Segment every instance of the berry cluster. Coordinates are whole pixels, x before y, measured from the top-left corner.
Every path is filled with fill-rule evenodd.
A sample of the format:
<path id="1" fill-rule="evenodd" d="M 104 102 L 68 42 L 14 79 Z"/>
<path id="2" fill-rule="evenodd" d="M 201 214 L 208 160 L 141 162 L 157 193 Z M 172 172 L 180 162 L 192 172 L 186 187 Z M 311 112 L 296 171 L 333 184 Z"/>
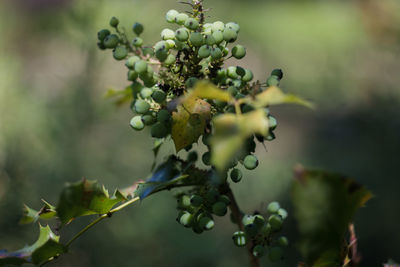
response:
<path id="1" fill-rule="evenodd" d="M 234 244 L 240 247 L 245 246 L 251 241 L 252 243 L 252 253 L 257 258 L 267 254 L 271 261 L 276 261 L 283 258 L 283 252 L 282 248 L 289 245 L 288 239 L 285 236 L 275 237 L 282 227 L 283 221 L 287 218 L 288 214 L 286 210 L 280 207 L 279 202 L 271 202 L 268 206 L 267 210 L 271 214 L 267 219 L 260 214 L 250 215 L 244 215 L 242 218 L 242 223 L 244 227 L 244 231 L 238 231 L 234 233 L 232 237 Z"/>

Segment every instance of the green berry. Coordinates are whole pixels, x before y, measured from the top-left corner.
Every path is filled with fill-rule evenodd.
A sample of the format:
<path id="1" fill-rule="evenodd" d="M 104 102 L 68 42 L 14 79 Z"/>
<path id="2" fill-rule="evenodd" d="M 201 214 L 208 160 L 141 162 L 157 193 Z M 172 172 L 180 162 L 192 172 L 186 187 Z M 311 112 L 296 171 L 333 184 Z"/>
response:
<path id="1" fill-rule="evenodd" d="M 211 204 L 215 203 L 218 199 L 219 198 L 219 194 L 218 190 L 214 189 L 216 188 L 212 188 L 208 190 L 204 196 L 207 202 L 209 202 Z"/>
<path id="2" fill-rule="evenodd" d="M 211 46 L 215 44 L 216 42 L 214 38 L 211 34 L 207 34 L 206 36 L 205 34 L 205 41 L 207 45 Z"/>
<path id="3" fill-rule="evenodd" d="M 282 219 L 286 219 L 288 215 L 288 213 L 285 209 L 281 208 L 280 208 L 277 213 L 280 217 L 281 216 Z"/>
<path id="4" fill-rule="evenodd" d="M 213 32 L 218 31 L 223 31 L 225 27 L 225 24 L 224 23 L 220 21 L 217 21 L 213 23 L 211 27 L 211 29 Z"/>
<path id="5" fill-rule="evenodd" d="M 206 133 L 204 134 L 203 134 L 202 138 L 202 142 L 204 145 L 209 146 L 210 144 L 210 139 L 211 135 Z"/>
<path id="6" fill-rule="evenodd" d="M 223 36 L 223 32 L 219 30 L 216 30 L 218 31 L 214 31 L 212 34 L 213 39 L 214 38 L 216 44 L 220 44 L 224 39 Z"/>
<path id="7" fill-rule="evenodd" d="M 211 33 L 212 25 L 211 23 L 207 23 L 203 25 L 203 31 L 206 35 L 207 34 Z"/>
<path id="8" fill-rule="evenodd" d="M 237 66 L 236 69 L 236 73 L 240 76 L 242 77 L 246 74 L 245 69 L 239 66 Z"/>
<path id="9" fill-rule="evenodd" d="M 226 205 L 230 205 L 231 202 L 228 196 L 224 195 L 220 195 L 218 198 L 219 203 L 220 202 L 224 202 Z"/>
<path id="10" fill-rule="evenodd" d="M 180 13 L 175 16 L 175 21 L 177 24 L 184 25 L 187 19 L 189 18 L 187 14 L 183 13 Z"/>
<path id="11" fill-rule="evenodd" d="M 238 231 L 234 233 L 232 238 L 235 245 L 241 247 L 245 246 L 247 242 L 247 238 L 245 233 L 242 231 Z"/>
<path id="12" fill-rule="evenodd" d="M 179 222 L 186 227 L 190 227 L 193 223 L 193 215 L 188 212 L 184 212 L 184 213 L 180 218 Z"/>
<path id="13" fill-rule="evenodd" d="M 176 62 L 176 58 L 175 55 L 171 54 L 168 54 L 168 55 L 164 62 L 163 61 L 164 65 L 169 66 Z"/>
<path id="14" fill-rule="evenodd" d="M 129 69 L 133 69 L 134 68 L 134 64 L 141 59 L 137 56 L 132 56 L 128 58 L 125 63 L 125 66 L 129 68 Z"/>
<path id="15" fill-rule="evenodd" d="M 147 61 L 140 60 L 136 62 L 134 66 L 134 69 L 137 73 L 142 74 L 146 72 L 147 72 L 147 66 L 148 66 L 146 62 Z"/>
<path id="16" fill-rule="evenodd" d="M 278 78 L 280 81 L 283 77 L 283 73 L 281 69 L 275 69 L 271 72 L 271 76 L 273 75 L 278 77 Z"/>
<path id="17" fill-rule="evenodd" d="M 232 170 L 230 174 L 230 177 L 233 182 L 237 183 L 241 180 L 243 175 L 242 174 L 241 170 L 236 168 L 232 169 Z"/>
<path id="18" fill-rule="evenodd" d="M 145 125 L 151 125 L 155 123 L 155 118 L 150 114 L 146 114 L 141 117 L 141 118 Z"/>
<path id="19" fill-rule="evenodd" d="M 167 22 L 171 23 L 175 22 L 175 20 L 176 16 L 180 13 L 179 12 L 173 9 L 169 10 L 166 14 L 165 19 L 166 17 Z"/>
<path id="20" fill-rule="evenodd" d="M 251 170 L 255 169 L 258 165 L 259 162 L 258 161 L 257 157 L 253 155 L 247 155 L 244 160 L 243 163 L 244 167 L 249 170 Z"/>
<path id="21" fill-rule="evenodd" d="M 144 128 L 144 124 L 141 118 L 141 116 L 137 116 L 133 117 L 130 121 L 130 124 L 132 128 L 139 131 L 143 129 Z"/>
<path id="22" fill-rule="evenodd" d="M 134 81 L 138 78 L 138 74 L 137 72 L 133 70 L 129 70 L 128 73 L 128 77 L 126 78 L 130 81 Z"/>
<path id="23" fill-rule="evenodd" d="M 154 124 L 151 129 L 151 133 L 152 137 L 157 138 L 161 138 L 166 137 L 169 133 L 168 134 L 168 129 L 164 123 L 158 122 Z"/>
<path id="24" fill-rule="evenodd" d="M 239 78 L 239 77 L 236 71 L 236 67 L 234 66 L 230 66 L 229 68 L 228 66 L 227 73 L 228 77 L 233 78 L 231 79 L 235 79 Z"/>
<path id="25" fill-rule="evenodd" d="M 206 216 L 201 218 L 200 219 L 198 223 L 199 227 L 205 230 L 211 230 L 214 226 L 215 225 L 214 221 L 210 218 Z"/>
<path id="26" fill-rule="evenodd" d="M 144 100 L 139 99 L 137 100 L 136 101 L 134 107 L 136 112 L 140 114 L 143 114 L 149 111 L 150 107 L 149 103 L 148 103 Z"/>
<path id="27" fill-rule="evenodd" d="M 166 123 L 164 122 L 169 122 L 171 118 L 171 116 L 167 109 L 161 109 L 157 114 L 157 121 L 159 122 Z"/>
<path id="28" fill-rule="evenodd" d="M 250 223 L 250 224 L 245 225 L 244 229 L 246 234 L 251 237 L 252 237 L 256 236 L 259 230 L 255 224 L 254 223 Z"/>
<path id="29" fill-rule="evenodd" d="M 102 41 L 98 41 L 97 44 L 98 48 L 102 50 L 105 50 L 106 48 Z"/>
<path id="30" fill-rule="evenodd" d="M 237 38 L 237 33 L 236 31 L 229 28 L 225 28 L 223 31 L 223 37 L 225 41 L 229 43 L 234 42 Z"/>
<path id="31" fill-rule="evenodd" d="M 190 36 L 189 40 L 192 45 L 196 47 L 198 47 L 202 45 L 204 41 L 203 36 L 201 33 L 197 32 L 194 32 L 190 34 Z"/>
<path id="32" fill-rule="evenodd" d="M 253 249 L 253 251 L 252 252 L 254 256 L 258 258 L 263 256 L 265 252 L 265 250 L 264 246 L 260 245 L 256 245 Z"/>
<path id="33" fill-rule="evenodd" d="M 283 250 L 279 247 L 272 247 L 269 249 L 268 258 L 273 262 L 275 262 L 282 259 L 283 257 Z"/>
<path id="34" fill-rule="evenodd" d="M 193 162 L 197 161 L 198 157 L 198 155 L 196 151 L 191 151 L 188 155 L 187 159 L 189 162 Z"/>
<path id="35" fill-rule="evenodd" d="M 262 226 L 264 226 L 265 222 L 265 220 L 263 216 L 259 214 L 255 215 L 254 216 L 254 223 L 259 230 L 260 228 L 261 230 Z"/>
<path id="36" fill-rule="evenodd" d="M 267 86 L 278 86 L 279 84 L 279 80 L 278 76 L 272 75 L 267 79 L 266 84 L 267 82 Z"/>
<path id="37" fill-rule="evenodd" d="M 166 50 L 168 49 L 168 45 L 166 41 L 161 41 L 157 42 L 154 46 L 154 49 L 155 51 L 160 50 Z"/>
<path id="38" fill-rule="evenodd" d="M 219 201 L 215 203 L 212 206 L 212 211 L 215 215 L 220 216 L 224 216 L 227 212 L 227 205 L 223 202 L 219 202 Z"/>
<path id="39" fill-rule="evenodd" d="M 195 30 L 199 27 L 199 24 L 197 20 L 193 18 L 188 18 L 185 22 L 184 26 L 188 28 L 188 29 Z"/>
<path id="40" fill-rule="evenodd" d="M 153 48 L 149 47 L 143 47 L 142 50 L 144 56 L 148 56 L 146 55 L 152 56 L 154 55 L 154 51 Z"/>
<path id="41" fill-rule="evenodd" d="M 245 69 L 245 74 L 246 75 L 242 76 L 242 81 L 244 82 L 248 82 L 252 80 L 253 78 L 253 74 L 249 69 Z"/>
<path id="42" fill-rule="evenodd" d="M 159 49 L 161 50 L 157 50 L 155 54 L 157 59 L 161 62 L 163 62 L 167 59 L 168 55 L 168 54 L 167 50 L 163 49 Z"/>
<path id="43" fill-rule="evenodd" d="M 163 30 L 162 30 L 161 34 L 161 38 L 164 40 L 168 40 L 173 39 L 175 38 L 175 34 L 173 30 L 169 29 L 165 29 Z"/>
<path id="44" fill-rule="evenodd" d="M 240 45 L 235 45 L 232 49 L 232 56 L 236 58 L 236 59 L 240 59 L 244 57 L 246 54 L 246 50 L 244 46 Z"/>
<path id="45" fill-rule="evenodd" d="M 125 46 L 117 46 L 113 51 L 113 57 L 117 60 L 121 60 L 125 58 L 128 54 L 128 52 Z"/>
<path id="46" fill-rule="evenodd" d="M 222 52 L 218 47 L 216 48 L 212 48 L 211 51 L 211 58 L 214 60 L 218 60 L 218 59 L 222 58 Z"/>
<path id="47" fill-rule="evenodd" d="M 254 221 L 254 216 L 246 214 L 246 216 L 245 214 L 242 218 L 242 222 L 244 226 L 245 225 L 252 224 Z"/>
<path id="48" fill-rule="evenodd" d="M 133 25 L 133 32 L 138 35 L 140 35 L 143 31 L 144 29 L 143 25 L 137 22 Z"/>
<path id="49" fill-rule="evenodd" d="M 185 28 L 178 28 L 180 29 L 176 30 L 175 35 L 176 39 L 182 42 L 183 42 L 187 41 L 189 37 L 189 33 L 187 29 Z"/>
<path id="50" fill-rule="evenodd" d="M 144 87 L 140 92 L 141 97 L 144 98 L 148 98 L 152 95 L 153 91 L 151 88 Z"/>
<path id="51" fill-rule="evenodd" d="M 233 30 L 237 32 L 237 34 L 240 30 L 240 27 L 237 23 L 233 22 L 228 22 L 225 26 L 225 27 Z"/>
<path id="52" fill-rule="evenodd" d="M 190 199 L 191 206 L 192 204 L 195 207 L 199 207 L 203 202 L 203 198 L 201 196 L 197 195 L 192 195 Z"/>
<path id="53" fill-rule="evenodd" d="M 191 77 L 187 79 L 185 83 L 185 84 L 187 88 L 191 88 L 195 86 L 195 85 L 198 81 L 198 79 L 194 77 Z"/>
<path id="54" fill-rule="evenodd" d="M 227 56 L 229 54 L 229 50 L 228 47 L 222 47 L 222 49 L 221 49 L 223 53 L 223 56 Z"/>
<path id="55" fill-rule="evenodd" d="M 178 41 L 167 39 L 169 40 L 165 40 L 166 44 L 166 48 L 169 49 L 175 48 L 176 46 L 176 42 L 178 42 Z"/>
<path id="56" fill-rule="evenodd" d="M 268 117 L 269 127 L 270 130 L 274 130 L 277 126 L 277 121 L 273 116 L 269 115 Z"/>
<path id="57" fill-rule="evenodd" d="M 267 207 L 268 212 L 273 213 L 277 213 L 280 208 L 280 204 L 277 202 L 276 201 L 269 203 L 269 205 Z"/>
<path id="58" fill-rule="evenodd" d="M 237 95 L 238 91 L 236 87 L 232 86 L 231 86 L 227 88 L 227 91 L 234 97 Z"/>
<path id="59" fill-rule="evenodd" d="M 279 246 L 283 247 L 287 247 L 289 245 L 289 241 L 288 240 L 285 236 L 280 236 L 282 237 L 279 237 L 277 241 L 278 241 Z"/>
<path id="60" fill-rule="evenodd" d="M 119 23 L 119 20 L 115 17 L 113 17 L 111 18 L 109 23 L 111 27 L 117 27 Z"/>
<path id="61" fill-rule="evenodd" d="M 139 37 L 137 37 L 133 39 L 132 44 L 137 47 L 141 47 L 143 43 L 143 39 Z"/>
<path id="62" fill-rule="evenodd" d="M 265 223 L 267 224 L 264 224 L 262 228 L 261 227 L 260 232 L 264 237 L 268 237 L 271 234 L 272 230 L 271 225 L 269 223 Z"/>
<path id="63" fill-rule="evenodd" d="M 201 58 L 208 58 L 206 57 L 210 56 L 211 50 L 209 46 L 208 45 L 204 45 L 200 47 L 198 51 L 198 56 Z"/>
<path id="64" fill-rule="evenodd" d="M 114 48 L 118 45 L 119 41 L 119 40 L 118 36 L 114 34 L 109 34 L 111 35 L 106 36 L 103 42 L 105 47 L 108 48 Z"/>
<path id="65" fill-rule="evenodd" d="M 272 230 L 276 231 L 280 229 L 281 229 L 283 221 L 281 217 L 278 215 L 274 215 L 276 214 L 272 215 L 268 218 L 268 222 L 271 226 Z"/>
<path id="66" fill-rule="evenodd" d="M 210 165 L 211 163 L 211 156 L 210 152 L 205 152 L 202 156 L 202 162 L 206 165 Z"/>
<path id="67" fill-rule="evenodd" d="M 165 92 L 159 89 L 157 89 L 153 91 L 152 96 L 153 100 L 157 103 L 161 103 L 165 101 L 166 97 L 166 96 Z"/>
<path id="68" fill-rule="evenodd" d="M 97 34 L 98 40 L 100 41 L 104 41 L 105 38 L 109 35 L 110 35 L 110 31 L 107 29 L 104 29 L 100 30 Z"/>

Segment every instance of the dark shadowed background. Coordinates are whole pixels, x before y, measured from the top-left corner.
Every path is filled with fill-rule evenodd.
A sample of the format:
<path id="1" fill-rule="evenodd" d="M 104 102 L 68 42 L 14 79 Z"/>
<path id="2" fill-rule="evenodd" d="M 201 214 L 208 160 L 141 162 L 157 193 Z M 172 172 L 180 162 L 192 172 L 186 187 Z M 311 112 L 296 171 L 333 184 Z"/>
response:
<path id="1" fill-rule="evenodd" d="M 267 152 L 261 145 L 256 153 L 262 164 L 254 171 L 245 171 L 244 181 L 233 187 L 244 211 L 250 212 L 272 200 L 279 200 L 291 212 L 290 191 L 293 165 L 297 163 L 347 174 L 373 191 L 375 196 L 356 216 L 355 225 L 363 260 L 361 266 L 378 266 L 390 257 L 398 258 L 400 239 L 399 222 L 400 106 L 400 4 L 398 0 L 321 1 L 315 0 L 257 1 L 205 0 L 205 5 L 211 7 L 209 20 L 236 21 L 242 26 L 238 42 L 246 46 L 248 54 L 240 64 L 253 70 L 256 79 L 265 80 L 273 68 L 283 68 L 285 75 L 281 85 L 283 89 L 300 95 L 315 102 L 318 108 L 315 112 L 294 106 L 273 107 L 272 112 L 278 120 L 277 139 L 267 145 Z M 108 88 L 122 89 L 127 85 L 125 68 L 121 62 L 116 62 L 109 53 L 98 51 L 96 44 L 97 30 L 108 26 L 109 17 L 117 16 L 128 29 L 137 20 L 145 25 L 144 40 L 148 45 L 157 41 L 162 28 L 170 27 L 164 19 L 165 12 L 172 8 L 183 11 L 186 7 L 173 0 L 104 0 L 100 1 L 66 0 L 2 0 L 0 4 L 0 248 L 15 249 L 35 240 L 38 228 L 32 225 L 18 226 L 23 203 L 38 208 L 41 197 L 55 204 L 64 183 L 78 180 L 82 177 L 96 179 L 110 189 L 130 184 L 149 175 L 152 161 L 151 142 L 148 131 L 136 133 L 128 126 L 132 114 L 128 107 L 118 108 L 102 97 Z M 100 224 L 75 243 L 69 254 L 60 258 L 51 266 L 246 266 L 247 252 L 232 245 L 231 235 L 235 229 L 228 218 L 218 219 L 214 230 L 198 236 L 177 224 L 174 198 L 166 192 L 154 196 Z M 287 260 L 276 264 L 263 260 L 263 266 L 293 266 L 301 259 L 293 244 L 287 252 Z M 91 218 L 84 218 L 73 223 L 66 231 L 68 238 Z M 294 242 L 297 234 L 294 220 L 290 219 L 284 232 Z M 173 151 L 171 146 L 163 152 Z"/>

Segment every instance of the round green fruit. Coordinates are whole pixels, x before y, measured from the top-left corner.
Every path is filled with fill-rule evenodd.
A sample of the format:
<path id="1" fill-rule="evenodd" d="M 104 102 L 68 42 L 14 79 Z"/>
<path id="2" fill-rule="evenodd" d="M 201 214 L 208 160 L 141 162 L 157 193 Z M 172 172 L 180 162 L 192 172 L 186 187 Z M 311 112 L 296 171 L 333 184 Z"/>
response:
<path id="1" fill-rule="evenodd" d="M 183 13 L 178 13 L 180 14 L 176 15 L 175 20 L 176 23 L 182 25 L 184 25 L 187 19 L 189 18 L 187 14 Z"/>
<path id="2" fill-rule="evenodd" d="M 119 20 L 115 17 L 113 17 L 111 18 L 109 23 L 111 27 L 117 27 L 119 23 Z"/>
<path id="3" fill-rule="evenodd" d="M 151 133 L 152 137 L 157 138 L 163 138 L 167 136 L 169 134 L 167 126 L 164 123 L 158 122 L 154 124 L 151 129 Z"/>
<path id="4" fill-rule="evenodd" d="M 113 51 L 113 57 L 117 60 L 121 60 L 125 59 L 128 54 L 128 52 L 125 46 L 117 46 Z"/>
<path id="5" fill-rule="evenodd" d="M 232 56 L 236 58 L 236 59 L 240 59 L 244 57 L 246 54 L 246 50 L 244 46 L 240 45 L 235 45 L 232 49 Z"/>
<path id="6" fill-rule="evenodd" d="M 140 114 L 143 114 L 149 111 L 150 107 L 150 104 L 148 103 L 144 100 L 139 99 L 137 100 L 136 101 L 134 107 L 136 112 Z"/>
<path id="7" fill-rule="evenodd" d="M 253 249 L 253 251 L 252 252 L 254 256 L 258 258 L 263 256 L 265 252 L 265 250 L 264 246 L 260 245 L 256 245 Z"/>
<path id="8" fill-rule="evenodd" d="M 187 29 L 185 28 L 178 28 L 180 29 L 176 30 L 175 35 L 176 39 L 182 42 L 183 42 L 187 41 L 189 37 L 189 33 Z"/>
<path id="9" fill-rule="evenodd" d="M 274 215 L 276 214 L 272 215 L 268 218 L 268 222 L 271 226 L 272 230 L 276 231 L 280 229 L 281 229 L 283 221 L 281 217 L 278 215 Z"/>
<path id="10" fill-rule="evenodd" d="M 137 73 L 142 74 L 146 72 L 147 72 L 147 68 L 148 66 L 146 62 L 147 61 L 141 60 L 140 60 L 136 62 L 134 66 L 134 69 Z"/>
<path id="11" fill-rule="evenodd" d="M 104 41 L 105 38 L 109 35 L 110 35 L 110 31 L 107 29 L 104 29 L 100 30 L 97 34 L 98 40 L 100 41 Z"/>
<path id="12" fill-rule="evenodd" d="M 243 164 L 246 169 L 251 170 L 255 169 L 258 165 L 259 163 L 257 157 L 253 155 L 247 155 L 244 160 L 243 163 Z"/>
<path id="13" fill-rule="evenodd" d="M 196 47 L 198 47 L 202 45 L 203 45 L 204 41 L 203 36 L 201 33 L 197 32 L 194 32 L 190 34 L 190 36 L 189 40 L 192 45 Z"/>
<path id="14" fill-rule="evenodd" d="M 144 28 L 142 24 L 137 22 L 133 25 L 133 32 L 138 35 L 139 35 L 143 32 Z"/>
<path id="15" fill-rule="evenodd" d="M 167 109 L 161 109 L 157 114 L 157 121 L 159 122 L 166 123 L 164 122 L 169 122 L 171 118 L 171 116 Z"/>
<path id="16" fill-rule="evenodd" d="M 185 27 L 189 28 L 187 29 L 195 30 L 199 27 L 199 23 L 196 19 L 192 18 L 188 18 L 185 22 Z"/>
<path id="17" fill-rule="evenodd" d="M 165 19 L 166 17 L 167 22 L 171 23 L 175 22 L 176 17 L 179 13 L 179 12 L 173 9 L 169 10 L 166 14 Z"/>
<path id="18" fill-rule="evenodd" d="M 235 245 L 241 247 L 245 246 L 247 243 L 247 238 L 246 234 L 242 231 L 238 231 L 234 233 L 232 238 Z"/>
<path id="19" fill-rule="evenodd" d="M 144 123 L 141 118 L 141 116 L 137 116 L 133 117 L 130 121 L 130 124 L 132 128 L 139 131 L 143 129 L 145 125 L 144 124 Z"/>
<path id="20" fill-rule="evenodd" d="M 212 206 L 212 211 L 215 215 L 220 216 L 224 216 L 227 212 L 227 205 L 223 202 L 217 201 L 219 202 L 214 203 Z"/>
<path id="21" fill-rule="evenodd" d="M 109 34 L 111 35 L 106 36 L 103 42 L 104 46 L 107 48 L 114 48 L 118 45 L 119 41 L 119 40 L 118 36 L 114 34 Z"/>
<path id="22" fill-rule="evenodd" d="M 269 205 L 267 207 L 268 212 L 273 213 L 277 213 L 280 208 L 280 204 L 277 202 L 276 201 L 269 203 Z"/>
<path id="23" fill-rule="evenodd" d="M 159 89 L 157 89 L 153 91 L 152 96 L 153 100 L 157 103 L 161 103 L 165 101 L 166 97 L 166 96 L 165 92 Z"/>
<path id="24" fill-rule="evenodd" d="M 236 168 L 235 168 L 231 170 L 230 176 L 231 180 L 236 183 L 240 182 L 243 176 L 241 170 Z"/>
<path id="25" fill-rule="evenodd" d="M 173 30 L 169 29 L 166 29 L 162 30 L 161 34 L 161 38 L 164 40 L 170 40 L 175 38 L 175 34 Z"/>
<path id="26" fill-rule="evenodd" d="M 237 33 L 236 31 L 229 28 L 225 28 L 223 31 L 223 37 L 225 41 L 229 43 L 234 42 L 237 38 Z"/>
<path id="27" fill-rule="evenodd" d="M 211 50 L 209 46 L 208 45 L 204 45 L 200 47 L 198 51 L 198 56 L 201 58 L 206 58 L 211 55 Z"/>

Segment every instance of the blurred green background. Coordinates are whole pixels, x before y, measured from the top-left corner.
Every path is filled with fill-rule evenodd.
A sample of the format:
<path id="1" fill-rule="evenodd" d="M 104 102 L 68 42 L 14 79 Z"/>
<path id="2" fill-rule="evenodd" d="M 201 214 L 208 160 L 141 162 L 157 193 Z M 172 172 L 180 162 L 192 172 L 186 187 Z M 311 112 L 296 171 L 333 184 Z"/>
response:
<path id="1" fill-rule="evenodd" d="M 390 257 L 398 258 L 400 239 L 399 184 L 398 170 L 400 159 L 400 2 L 396 0 L 322 1 L 313 0 L 259 1 L 206 0 L 205 5 L 211 7 L 208 20 L 236 21 L 242 26 L 238 42 L 247 46 L 248 55 L 240 64 L 253 70 L 257 79 L 264 80 L 273 68 L 283 68 L 285 76 L 281 84 L 284 90 L 296 93 L 316 103 L 318 108 L 315 112 L 300 107 L 284 106 L 271 109 L 279 123 L 276 140 L 267 144 L 267 152 L 261 145 L 257 152 L 262 164 L 254 171 L 245 171 L 245 179 L 233 188 L 244 211 L 251 212 L 276 199 L 291 211 L 290 190 L 293 164 L 300 163 L 308 167 L 322 168 L 347 174 L 372 190 L 376 196 L 356 215 L 355 222 L 363 261 L 361 266 L 378 266 Z M 183 11 L 186 7 L 173 0 L 109 0 L 95 1 L 73 0 L 2 0 L 0 7 L 0 248 L 16 249 L 35 240 L 39 227 L 18 225 L 23 203 L 39 208 L 41 197 L 55 204 L 64 183 L 78 180 L 82 177 L 96 179 L 110 189 L 126 186 L 149 175 L 152 161 L 151 142 L 147 131 L 134 133 L 129 126 L 131 114 L 128 107 L 117 108 L 102 96 L 108 88 L 124 88 L 127 84 L 124 64 L 113 60 L 111 54 L 98 51 L 96 44 L 97 30 L 108 26 L 109 17 L 117 16 L 128 29 L 137 20 L 145 25 L 145 43 L 152 44 L 159 39 L 159 33 L 167 24 L 164 19 L 165 12 L 172 8 Z M 235 228 L 227 218 L 219 219 L 213 231 L 197 235 L 175 223 L 175 201 L 167 191 L 149 198 L 102 223 L 75 243 L 70 253 L 50 265 L 59 266 L 247 266 L 246 250 L 234 247 L 230 238 Z M 286 261 L 273 264 L 264 259 L 263 266 L 294 266 L 301 258 L 292 242 Z M 65 233 L 68 238 L 91 218 L 84 218 L 70 225 Z M 297 234 L 295 222 L 291 219 L 284 231 L 293 242 Z M 163 153 L 174 152 L 171 145 Z"/>

